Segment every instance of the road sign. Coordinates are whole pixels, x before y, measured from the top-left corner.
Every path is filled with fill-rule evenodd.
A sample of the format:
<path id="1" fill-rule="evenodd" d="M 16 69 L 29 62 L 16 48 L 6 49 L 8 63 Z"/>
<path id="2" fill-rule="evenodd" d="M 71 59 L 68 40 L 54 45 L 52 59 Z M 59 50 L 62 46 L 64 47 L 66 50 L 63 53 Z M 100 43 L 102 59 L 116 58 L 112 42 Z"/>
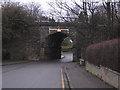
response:
<path id="1" fill-rule="evenodd" d="M 49 33 L 61 32 L 69 34 L 67 33 L 69 33 L 69 29 L 63 29 L 57 28 L 59 29 L 51 28 L 49 26 Z"/>
<path id="2" fill-rule="evenodd" d="M 57 32 L 62 32 L 62 30 L 61 29 L 57 29 Z"/>

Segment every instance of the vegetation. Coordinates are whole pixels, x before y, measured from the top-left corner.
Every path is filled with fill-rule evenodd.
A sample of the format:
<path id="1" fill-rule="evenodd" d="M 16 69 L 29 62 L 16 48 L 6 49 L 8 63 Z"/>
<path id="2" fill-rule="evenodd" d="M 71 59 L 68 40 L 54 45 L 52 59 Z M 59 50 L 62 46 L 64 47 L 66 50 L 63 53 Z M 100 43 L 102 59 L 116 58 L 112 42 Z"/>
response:
<path id="1" fill-rule="evenodd" d="M 27 42 L 27 40 L 32 34 L 36 35 L 36 33 L 39 34 L 36 32 L 35 31 L 33 27 L 36 25 L 36 22 L 39 22 L 43 20 L 48 20 L 48 18 L 42 15 L 43 11 L 41 10 L 41 6 L 39 4 L 31 3 L 27 5 L 23 5 L 19 3 L 13 2 L 3 2 L 1 8 L 2 6 L 2 42 L 3 46 L 2 49 L 2 53 L 3 59 L 10 59 L 12 55 L 11 56 L 11 52 L 15 52 L 16 51 L 11 49 L 15 47 L 17 48 L 17 47 L 19 48 L 18 51 L 19 52 L 26 47 L 25 46 L 24 44 L 26 39 Z M 21 59 L 22 58 L 25 59 L 25 55 L 23 51 L 22 53 L 18 53 L 22 55 Z M 21 44 L 22 44 L 23 42 L 23 45 L 18 45 Z M 31 38 L 34 39 L 34 38 L 35 37 Z"/>
<path id="2" fill-rule="evenodd" d="M 120 39 L 112 39 L 114 40 L 110 40 L 95 44 L 91 45 L 87 48 L 86 55 L 86 60 L 91 63 L 95 65 L 99 66 L 101 65 L 109 68 L 116 71 L 120 72 L 120 67 L 119 63 L 120 65 L 119 61 L 119 57 L 118 53 L 119 55 L 120 42 L 119 44 Z"/>
<path id="3" fill-rule="evenodd" d="M 19 3 L 4 3 L 2 6 L 2 11 L 3 17 L 1 18 L 3 18 L 2 22 L 3 26 L 2 26 L 3 42 L 7 42 L 11 40 L 16 38 L 20 38 L 23 33 L 28 31 L 30 29 L 28 29 L 30 25 L 34 24 L 34 18 L 26 11 L 28 10 L 25 10 L 23 6 L 19 5 Z"/>
<path id="4" fill-rule="evenodd" d="M 82 2 L 78 2 L 75 0 L 70 0 L 72 1 L 68 3 L 64 0 L 55 0 L 55 2 L 50 2 L 49 5 L 50 5 L 52 10 L 51 11 L 53 17 L 53 15 L 62 19 L 60 20 L 62 21 L 69 22 L 82 23 L 85 27 L 86 25 L 86 29 L 85 31 L 81 31 L 79 28 L 80 27 L 79 25 L 77 30 L 76 32 L 79 34 L 78 36 L 82 35 L 83 37 L 84 35 L 86 43 L 91 44 L 103 41 L 104 40 L 109 40 L 115 38 L 119 38 L 120 34 L 119 35 L 120 21 L 120 1 L 116 2 L 107 2 L 104 0 L 101 2 L 90 1 Z M 58 21 L 60 21 L 59 19 Z"/>
<path id="5" fill-rule="evenodd" d="M 67 38 L 66 37 L 62 43 L 62 46 L 67 46 L 72 47 L 72 43 L 73 44 L 71 39 L 68 37 Z"/>
<path id="6" fill-rule="evenodd" d="M 73 22 L 78 24 L 77 28 L 76 26 L 76 31 L 74 31 L 78 34 L 76 35 L 77 39 L 76 41 L 77 47 L 75 46 L 78 52 L 77 53 L 80 54 L 79 51 L 81 51 L 85 52 L 85 49 L 88 45 L 93 44 L 106 40 L 110 40 L 116 38 L 120 38 L 120 1 L 116 2 L 106 2 L 106 0 L 104 0 L 101 2 L 80 2 L 80 3 L 75 0 L 71 0 L 71 2 L 67 3 L 66 0 L 55 0 L 55 2 L 50 2 L 49 4 L 51 7 L 51 16 L 55 16 L 50 19 L 49 17 L 43 16 L 43 12 L 40 5 L 38 4 L 32 3 L 28 5 L 22 5 L 19 3 L 7 2 L 3 2 L 2 7 L 2 15 L 2 36 L 3 46 L 8 45 L 9 45 L 9 42 L 16 40 L 19 38 L 23 38 L 23 34 L 27 36 L 30 31 L 31 33 L 30 27 L 34 26 L 37 22 L 48 21 L 53 22 L 57 21 L 68 22 Z M 66 41 L 64 41 L 63 43 L 64 45 L 68 45 L 71 44 Z M 85 29 L 83 30 L 79 29 L 83 26 Z M 83 45 L 84 46 L 81 46 L 81 42 Z"/>
<path id="7" fill-rule="evenodd" d="M 106 0 L 102 0 L 102 2 L 90 1 L 84 0 L 79 2 L 78 0 L 70 0 L 70 2 L 69 3 L 64 0 L 55 0 L 55 2 L 50 2 L 49 5 L 51 6 L 51 10 L 52 16 L 59 17 L 58 20 L 58 21 L 71 22 L 77 23 L 78 25 L 76 28 L 76 34 L 77 32 L 76 38 L 77 36 L 77 40 L 76 44 L 80 47 L 75 47 L 77 48 L 78 58 L 85 58 L 85 53 L 86 47 L 92 44 L 98 43 L 106 40 L 110 40 L 116 38 L 120 38 L 120 5 L 120 1 L 119 0 L 115 2 L 107 2 Z M 79 28 L 83 27 L 86 28 L 82 30 Z M 60 21 L 59 19 L 60 17 Z"/>
<path id="8" fill-rule="evenodd" d="M 69 22 L 81 23 L 86 26 L 86 30 L 84 31 L 79 30 L 79 26 L 77 27 L 78 39 L 80 35 L 84 36 L 85 38 L 86 43 L 91 44 L 99 42 L 105 40 L 109 40 L 115 38 L 119 38 L 120 18 L 120 1 L 118 2 L 107 2 L 103 1 L 102 3 L 100 2 L 81 2 L 81 4 L 80 4 L 74 0 L 70 0 L 72 1 L 69 3 L 68 3 L 63 0 L 56 0 L 55 2 L 51 2 L 48 4 L 52 7 L 51 12 L 52 16 L 57 17 L 62 21 Z M 3 22 L 3 41 L 5 42 L 8 40 L 21 37 L 21 33 L 22 34 L 26 32 L 29 32 L 29 27 L 35 24 L 35 22 L 39 22 L 47 20 L 49 21 L 53 20 L 56 21 L 52 18 L 53 19 L 49 19 L 48 17 L 43 16 L 43 12 L 39 4 L 32 3 L 28 5 L 22 5 L 19 3 L 8 2 L 4 2 L 2 5 L 2 9 L 3 19 L 2 24 Z M 59 19 L 58 21 L 60 21 Z"/>
<path id="9" fill-rule="evenodd" d="M 63 52 L 72 51 L 73 44 L 72 40 L 68 37 L 67 38 L 66 37 L 62 43 L 61 48 Z"/>
<path id="10" fill-rule="evenodd" d="M 35 22 L 37 18 L 41 18 L 40 17 L 40 16 L 42 17 L 41 11 L 42 12 L 39 8 L 41 7 L 39 5 L 39 7 L 33 3 L 30 4 L 31 7 L 30 8 L 28 4 L 28 6 L 22 5 L 20 3 L 8 2 L 4 2 L 2 5 L 2 17 L 3 15 L 2 19 L 3 18 L 2 22 L 3 26 L 2 24 L 2 30 L 3 38 L 2 38 L 4 42 L 4 43 L 9 41 L 13 39 L 22 37 L 22 34 L 27 32 L 27 33 L 29 32 L 29 28 L 34 25 L 35 25 Z M 39 20 L 41 19 L 39 19 L 37 19 Z"/>

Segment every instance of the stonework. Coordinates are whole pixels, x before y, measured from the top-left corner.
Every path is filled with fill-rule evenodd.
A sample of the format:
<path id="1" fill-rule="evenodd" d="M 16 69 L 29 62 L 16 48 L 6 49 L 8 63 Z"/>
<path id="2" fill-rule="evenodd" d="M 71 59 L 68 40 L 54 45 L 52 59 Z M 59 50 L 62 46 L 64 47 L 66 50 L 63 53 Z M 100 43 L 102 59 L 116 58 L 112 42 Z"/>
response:
<path id="1" fill-rule="evenodd" d="M 53 55 L 55 57 L 56 55 L 56 59 L 61 56 L 61 51 L 59 50 L 61 50 L 60 46 L 62 41 L 63 41 L 66 36 L 67 38 L 67 36 L 71 38 L 73 42 L 73 59 L 74 61 L 78 61 L 78 58 L 79 60 L 81 53 L 79 52 L 81 52 L 79 48 L 82 47 L 82 44 L 80 45 L 77 43 L 80 42 L 79 36 L 77 36 L 76 28 L 75 27 L 71 27 L 63 26 L 59 28 L 65 29 L 69 29 L 69 33 L 61 32 L 57 33 L 59 32 L 52 33 L 53 34 L 49 33 L 49 28 L 57 28 L 57 26 L 40 26 L 38 27 L 33 27 L 31 28 L 29 33 L 23 35 L 23 37 L 19 39 L 14 40 L 9 43 L 7 44 L 9 45 L 3 45 L 3 49 L 10 54 L 10 59 L 20 59 L 37 60 L 43 60 L 48 59 L 50 58 L 48 57 Z M 51 47 L 52 43 L 56 44 L 59 46 L 53 45 L 55 46 Z M 55 55 L 55 51 L 59 53 Z M 59 37 L 55 36 L 56 35 L 60 35 Z M 51 52 L 54 53 L 54 55 L 52 54 L 51 53 Z M 58 40 L 60 39 L 61 41 Z M 53 39 L 50 39 L 51 38 Z M 50 40 L 52 41 L 49 41 Z"/>

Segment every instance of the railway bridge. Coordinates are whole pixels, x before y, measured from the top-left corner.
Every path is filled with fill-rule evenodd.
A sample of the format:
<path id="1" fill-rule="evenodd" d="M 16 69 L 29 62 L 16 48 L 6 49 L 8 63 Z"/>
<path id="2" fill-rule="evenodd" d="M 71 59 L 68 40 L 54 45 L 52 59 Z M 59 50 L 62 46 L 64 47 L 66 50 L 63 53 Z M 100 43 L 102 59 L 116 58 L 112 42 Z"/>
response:
<path id="1" fill-rule="evenodd" d="M 76 23 L 62 22 L 42 22 L 37 24 L 39 25 L 37 26 L 41 26 L 39 27 L 40 31 L 40 43 L 41 41 L 40 45 L 41 43 L 40 47 L 41 45 L 40 50 L 40 58 L 43 59 L 60 59 L 61 57 L 61 44 L 63 40 L 67 37 L 70 37 L 72 39 L 73 43 L 73 61 L 77 61 L 81 56 L 81 51 L 80 51 L 82 47 L 83 40 L 81 40 L 85 37 L 84 36 L 82 32 L 83 30 L 82 26 L 80 29 L 80 24 Z M 80 34 L 78 36 L 78 30 L 79 32 L 81 28 L 81 36 L 79 36 Z M 77 44 L 79 43 L 81 42 L 81 44 Z"/>
<path id="2" fill-rule="evenodd" d="M 11 59 L 20 59 L 37 60 L 45 60 L 60 59 L 61 57 L 61 44 L 63 40 L 67 37 L 70 37 L 73 42 L 73 61 L 77 61 L 81 56 L 81 48 L 83 47 L 84 39 L 84 33 L 86 29 L 85 30 L 84 26 L 79 23 L 63 22 L 38 22 L 40 23 L 36 23 L 36 25 L 30 27 L 29 33 L 23 34 L 23 37 L 19 38 L 21 39 L 18 39 L 11 41 L 11 43 L 4 45 L 3 48 L 5 51 L 6 49 L 9 54 Z"/>

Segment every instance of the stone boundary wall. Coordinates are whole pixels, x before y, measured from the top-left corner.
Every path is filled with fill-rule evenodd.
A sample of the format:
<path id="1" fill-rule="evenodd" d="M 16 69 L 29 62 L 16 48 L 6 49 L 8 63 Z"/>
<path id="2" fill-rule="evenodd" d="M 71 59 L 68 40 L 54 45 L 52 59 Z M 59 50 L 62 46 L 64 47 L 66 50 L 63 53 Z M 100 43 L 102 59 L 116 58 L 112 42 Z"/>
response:
<path id="1" fill-rule="evenodd" d="M 86 61 L 86 70 L 90 72 L 94 75 L 95 75 L 107 83 L 114 87 L 119 89 L 120 90 L 120 73 L 119 73 L 108 68 L 100 65 L 100 67 L 96 66 L 95 65 L 90 63 Z"/>

